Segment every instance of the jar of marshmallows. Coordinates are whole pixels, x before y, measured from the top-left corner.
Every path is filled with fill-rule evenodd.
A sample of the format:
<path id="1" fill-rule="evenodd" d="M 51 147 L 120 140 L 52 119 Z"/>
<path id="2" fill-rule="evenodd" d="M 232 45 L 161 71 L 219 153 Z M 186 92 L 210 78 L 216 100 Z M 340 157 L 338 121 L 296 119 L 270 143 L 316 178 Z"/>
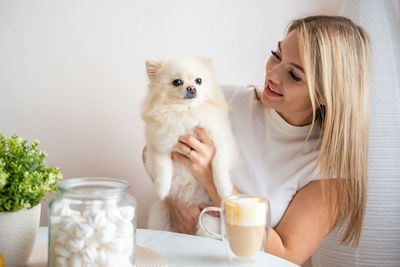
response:
<path id="1" fill-rule="evenodd" d="M 127 191 L 129 184 L 123 180 L 107 178 L 75 178 L 62 180 L 58 185 L 59 192 L 51 201 L 49 205 L 49 231 L 48 266 L 80 266 L 103 267 L 107 266 L 130 267 L 135 265 L 136 231 L 136 201 Z"/>

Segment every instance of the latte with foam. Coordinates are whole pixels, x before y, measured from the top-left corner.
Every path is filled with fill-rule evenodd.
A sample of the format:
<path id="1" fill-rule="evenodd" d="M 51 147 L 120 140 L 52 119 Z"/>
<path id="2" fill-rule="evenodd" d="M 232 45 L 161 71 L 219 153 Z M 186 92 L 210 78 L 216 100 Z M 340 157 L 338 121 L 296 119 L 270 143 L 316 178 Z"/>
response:
<path id="1" fill-rule="evenodd" d="M 243 198 L 239 197 L 240 198 L 231 198 L 225 200 L 225 221 L 226 233 L 229 244 L 232 251 L 236 256 L 243 257 L 250 257 L 255 255 L 261 248 L 265 234 L 265 229 L 267 217 L 267 209 L 265 201 L 258 197 L 247 197 Z"/>

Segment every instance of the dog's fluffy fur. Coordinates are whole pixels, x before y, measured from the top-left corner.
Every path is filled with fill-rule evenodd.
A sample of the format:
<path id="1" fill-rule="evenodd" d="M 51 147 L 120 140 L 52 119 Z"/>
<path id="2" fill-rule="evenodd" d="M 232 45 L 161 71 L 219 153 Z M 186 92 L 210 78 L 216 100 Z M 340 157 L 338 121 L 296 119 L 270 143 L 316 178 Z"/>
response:
<path id="1" fill-rule="evenodd" d="M 145 136 L 147 147 L 145 154 L 145 166 L 154 183 L 159 199 L 152 205 L 149 216 L 148 227 L 154 229 L 174 231 L 166 202 L 164 197 L 170 196 L 187 205 L 198 203 L 204 203 L 212 205 L 212 201 L 203 185 L 193 176 L 189 170 L 177 161 L 171 159 L 171 153 L 180 136 L 186 134 L 194 134 L 193 127 L 198 126 L 204 128 L 216 146 L 216 153 L 212 161 L 212 167 L 215 185 L 219 194 L 223 198 L 232 194 L 232 185 L 230 179 L 230 170 L 235 161 L 236 151 L 234 139 L 231 131 L 227 104 L 213 74 L 210 59 L 198 58 L 177 58 L 172 60 L 162 61 L 146 61 L 146 68 L 149 79 L 148 94 L 142 106 L 142 117 L 145 122 Z M 205 223 L 215 231 L 219 231 L 219 220 L 206 214 Z M 188 86 L 195 87 L 196 95 L 188 93 Z M 196 235 L 208 236 L 202 230 L 198 228 Z M 178 79 L 182 81 L 183 85 L 177 86 L 172 83 Z M 197 78 L 201 78 L 201 84 L 196 83 Z"/>

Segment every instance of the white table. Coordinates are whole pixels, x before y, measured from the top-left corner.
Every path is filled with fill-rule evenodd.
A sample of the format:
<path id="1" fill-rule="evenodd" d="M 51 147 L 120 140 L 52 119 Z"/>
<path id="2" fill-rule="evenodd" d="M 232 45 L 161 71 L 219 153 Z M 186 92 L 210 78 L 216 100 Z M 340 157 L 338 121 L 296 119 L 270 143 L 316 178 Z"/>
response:
<path id="1" fill-rule="evenodd" d="M 265 253 L 259 252 L 254 259 L 242 260 L 238 262 L 229 263 L 226 258 L 225 250 L 223 242 L 218 240 L 176 233 L 151 230 L 137 229 L 137 245 L 151 249 L 167 259 L 169 267 L 206 266 L 214 266 L 218 267 L 225 266 L 263 266 L 286 267 L 296 267 L 296 265 L 278 257 Z M 47 243 L 48 235 L 48 227 L 40 227 L 36 240 L 36 244 Z"/>

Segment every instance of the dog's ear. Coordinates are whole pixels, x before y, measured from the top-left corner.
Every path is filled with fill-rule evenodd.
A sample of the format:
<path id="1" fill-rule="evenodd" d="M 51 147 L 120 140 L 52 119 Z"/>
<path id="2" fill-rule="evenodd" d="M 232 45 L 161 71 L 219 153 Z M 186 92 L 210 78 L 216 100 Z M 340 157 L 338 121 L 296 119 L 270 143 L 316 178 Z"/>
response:
<path id="1" fill-rule="evenodd" d="M 150 61 L 146 61 L 146 71 L 149 78 L 151 78 L 155 76 L 160 68 L 161 68 L 162 64 L 160 61 L 148 60 Z"/>
<path id="2" fill-rule="evenodd" d="M 209 66 L 212 66 L 213 62 L 213 59 L 211 58 L 202 58 L 203 62 Z"/>

